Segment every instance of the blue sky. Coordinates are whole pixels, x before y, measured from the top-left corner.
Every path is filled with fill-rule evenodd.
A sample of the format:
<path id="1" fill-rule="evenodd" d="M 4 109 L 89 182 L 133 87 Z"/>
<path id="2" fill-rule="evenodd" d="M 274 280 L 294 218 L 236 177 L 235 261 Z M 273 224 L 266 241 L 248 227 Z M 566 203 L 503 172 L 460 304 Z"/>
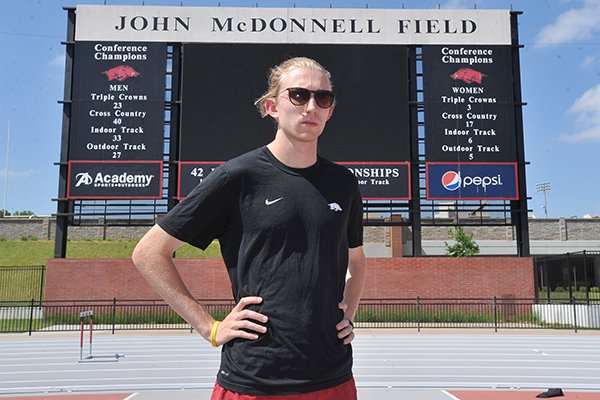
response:
<path id="1" fill-rule="evenodd" d="M 525 148 L 527 161 L 531 163 L 527 168 L 527 184 L 530 208 L 536 216 L 543 217 L 543 195 L 535 191 L 535 183 L 549 181 L 552 189 L 548 192 L 548 217 L 581 217 L 587 214 L 600 215 L 600 180 L 594 175 L 600 168 L 600 0 L 502 1 L 498 0 L 402 1 L 379 0 L 365 1 L 342 0 L 316 1 L 290 0 L 258 1 L 259 6 L 272 7 L 397 8 L 439 8 L 511 9 L 525 12 L 519 19 L 520 42 L 526 46 L 521 51 L 522 99 L 529 104 L 524 109 Z M 5 207 L 10 211 L 31 210 L 40 215 L 49 215 L 56 211 L 56 203 L 50 200 L 57 196 L 58 168 L 52 164 L 59 160 L 62 117 L 62 108 L 56 101 L 63 98 L 64 72 L 64 47 L 60 43 L 66 36 L 66 13 L 61 7 L 82 4 L 104 4 L 104 1 L 10 0 L 0 0 L 3 18 L 0 28 L 0 55 L 2 72 L 0 76 L 0 210 Z M 255 7 L 257 1 L 144 0 L 144 5 Z M 107 5 L 141 5 L 141 0 L 106 0 Z M 8 130 L 10 120 L 9 166 L 6 174 Z"/>

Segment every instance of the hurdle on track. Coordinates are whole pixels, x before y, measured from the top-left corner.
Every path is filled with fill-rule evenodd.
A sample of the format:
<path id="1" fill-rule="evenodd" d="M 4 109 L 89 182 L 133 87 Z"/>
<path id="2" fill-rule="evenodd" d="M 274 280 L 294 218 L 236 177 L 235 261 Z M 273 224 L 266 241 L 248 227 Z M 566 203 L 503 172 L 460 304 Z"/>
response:
<path id="1" fill-rule="evenodd" d="M 118 362 L 119 358 L 124 357 L 124 354 L 117 353 L 109 355 L 93 355 L 93 325 L 94 315 L 93 311 L 85 311 L 80 313 L 80 357 L 79 362 Z M 89 317 L 89 351 L 88 355 L 84 357 L 84 339 L 85 321 L 86 317 Z"/>

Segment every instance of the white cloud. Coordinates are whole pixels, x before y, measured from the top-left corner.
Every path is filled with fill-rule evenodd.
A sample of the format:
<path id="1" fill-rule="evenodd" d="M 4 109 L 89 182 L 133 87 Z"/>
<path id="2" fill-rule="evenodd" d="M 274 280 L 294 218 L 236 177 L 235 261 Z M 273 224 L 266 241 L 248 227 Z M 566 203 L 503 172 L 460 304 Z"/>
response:
<path id="1" fill-rule="evenodd" d="M 586 69 L 588 69 L 600 64 L 600 54 L 596 54 L 594 55 L 589 55 L 584 58 L 581 63 L 581 66 Z"/>
<path id="2" fill-rule="evenodd" d="M 49 65 L 53 66 L 54 67 L 59 67 L 63 68 L 65 65 L 65 54 L 62 54 L 58 55 L 49 61 Z"/>
<path id="3" fill-rule="evenodd" d="M 467 8 L 467 5 L 465 0 L 448 0 L 446 3 L 440 6 L 443 9 L 462 9 Z"/>
<path id="4" fill-rule="evenodd" d="M 9 168 L 8 175 L 9 178 L 14 177 L 28 177 L 32 176 L 32 171 L 18 171 L 10 170 Z M 0 181 L 4 182 L 4 180 L 6 176 L 6 169 L 4 169 L 6 168 L 0 169 Z"/>
<path id="5" fill-rule="evenodd" d="M 576 121 L 582 128 L 573 134 L 563 135 L 559 138 L 564 141 L 578 142 L 587 141 L 600 141 L 600 83 L 595 86 L 581 95 L 568 110 L 568 114 L 577 114 Z"/>
<path id="6" fill-rule="evenodd" d="M 584 0 L 582 8 L 573 8 L 559 15 L 555 21 L 549 25 L 545 26 L 536 36 L 535 41 L 539 44 L 553 44 L 578 41 L 592 37 L 596 31 L 600 31 L 600 0 Z"/>

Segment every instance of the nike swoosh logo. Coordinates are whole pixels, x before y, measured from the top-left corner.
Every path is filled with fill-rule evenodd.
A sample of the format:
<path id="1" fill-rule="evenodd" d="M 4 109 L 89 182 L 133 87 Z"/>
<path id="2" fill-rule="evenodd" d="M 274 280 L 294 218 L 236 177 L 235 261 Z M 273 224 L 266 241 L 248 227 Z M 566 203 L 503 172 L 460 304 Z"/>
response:
<path id="1" fill-rule="evenodd" d="M 265 205 L 269 206 L 283 199 L 283 197 L 278 198 L 273 200 L 266 199 L 265 201 Z"/>

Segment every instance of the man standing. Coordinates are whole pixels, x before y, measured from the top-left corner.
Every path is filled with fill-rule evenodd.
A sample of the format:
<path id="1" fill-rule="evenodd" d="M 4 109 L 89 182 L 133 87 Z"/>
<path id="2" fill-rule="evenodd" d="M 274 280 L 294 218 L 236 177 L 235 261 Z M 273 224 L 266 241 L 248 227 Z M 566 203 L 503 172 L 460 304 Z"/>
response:
<path id="1" fill-rule="evenodd" d="M 297 400 L 356 399 L 356 389 L 352 375 L 352 353 L 350 343 L 354 337 L 352 321 L 357 309 L 365 278 L 366 263 L 362 245 L 362 203 L 356 179 L 348 170 L 318 156 L 318 140 L 334 110 L 335 100 L 329 72 L 312 59 L 299 57 L 288 60 L 271 70 L 268 92 L 255 102 L 262 116 L 270 116 L 277 124 L 275 139 L 267 145 L 229 161 L 214 171 L 141 239 L 133 254 L 134 264 L 160 295 L 213 346 L 224 345 L 212 400 L 275 399 Z M 219 241 L 237 304 L 223 321 L 215 321 L 194 299 L 177 273 L 171 255 L 185 242 L 205 249 L 216 237 Z"/>

